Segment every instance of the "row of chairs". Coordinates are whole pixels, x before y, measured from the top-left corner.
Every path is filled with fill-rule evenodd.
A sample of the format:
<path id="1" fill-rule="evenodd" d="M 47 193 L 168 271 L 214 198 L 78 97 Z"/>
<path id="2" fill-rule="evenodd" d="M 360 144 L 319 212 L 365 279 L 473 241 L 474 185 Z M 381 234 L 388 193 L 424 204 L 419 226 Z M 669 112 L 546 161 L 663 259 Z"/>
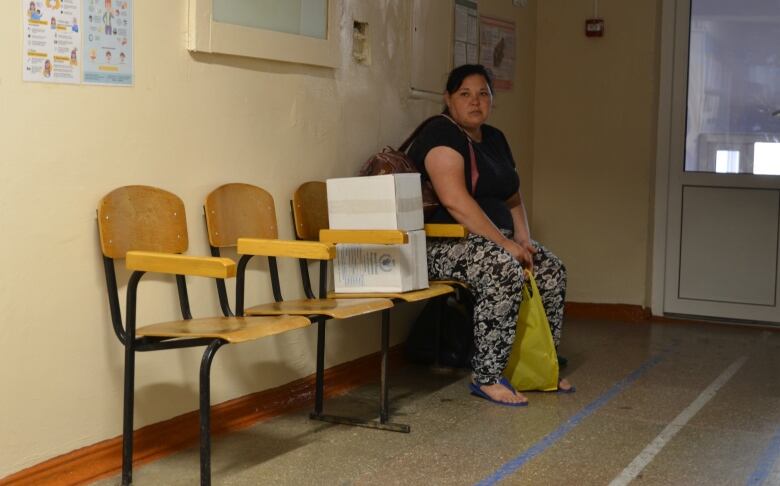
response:
<path id="1" fill-rule="evenodd" d="M 187 256 L 188 236 L 184 204 L 176 195 L 161 189 L 147 186 L 124 186 L 113 191 L 101 199 L 98 210 L 98 228 L 106 278 L 110 311 L 114 332 L 124 348 L 123 452 L 122 484 L 130 484 L 132 480 L 133 417 L 135 354 L 139 352 L 204 346 L 199 378 L 200 448 L 201 484 L 210 484 L 210 367 L 216 351 L 225 344 L 250 341 L 317 324 L 315 403 L 311 418 L 331 422 L 408 432 L 408 425 L 388 422 L 387 366 L 388 362 L 390 309 L 398 302 L 409 302 L 442 297 L 455 291 L 448 283 L 432 283 L 428 289 L 392 294 L 339 295 L 328 291 L 328 262 L 335 257 L 335 242 L 400 244 L 408 240 L 404 232 L 397 231 L 337 231 L 328 229 L 326 192 L 324 182 L 308 182 L 299 187 L 291 201 L 296 240 L 279 240 L 275 205 L 270 193 L 258 187 L 239 183 L 222 185 L 207 196 L 204 210 L 211 256 Z M 331 319 L 345 319 L 375 312 L 381 313 L 381 355 L 379 420 L 370 421 L 323 414 L 325 337 L 325 323 Z M 173 275 L 177 284 L 182 319 L 138 327 L 136 321 L 137 288 L 145 273 L 159 273 Z M 194 319 L 189 304 L 186 275 L 215 278 L 222 316 Z M 274 302 L 245 307 L 246 267 L 254 257 L 266 257 Z M 279 257 L 298 258 L 305 298 L 289 300 L 283 298 L 277 263 Z M 127 281 L 125 315 L 123 320 L 114 260 L 125 259 L 126 269 L 133 271 Z M 465 236 L 463 228 L 452 225 L 425 227 L 434 236 Z M 318 296 L 314 293 L 309 272 L 309 260 L 319 261 Z M 230 305 L 225 280 L 236 277 L 234 309 Z M 238 263 L 219 254 L 226 248 L 236 248 Z"/>

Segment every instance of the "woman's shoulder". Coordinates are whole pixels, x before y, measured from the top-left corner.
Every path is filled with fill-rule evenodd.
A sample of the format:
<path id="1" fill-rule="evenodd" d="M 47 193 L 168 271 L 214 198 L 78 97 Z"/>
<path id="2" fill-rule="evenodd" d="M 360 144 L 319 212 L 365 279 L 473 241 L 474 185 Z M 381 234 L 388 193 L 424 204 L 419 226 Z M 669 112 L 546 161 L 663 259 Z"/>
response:
<path id="1" fill-rule="evenodd" d="M 485 137 L 493 139 L 497 139 L 506 140 L 505 136 L 501 130 L 491 125 L 483 124 L 482 127 L 483 137 Z"/>
<path id="2" fill-rule="evenodd" d="M 509 147 L 509 143 L 503 132 L 499 129 L 490 125 L 484 124 L 482 127 L 483 138 L 483 142 L 493 146 L 500 147 L 505 147 L 508 151 Z"/>
<path id="3" fill-rule="evenodd" d="M 420 144 L 429 148 L 442 145 L 451 147 L 457 150 L 466 145 L 466 139 L 460 128 L 447 118 L 443 116 L 436 116 L 426 123 L 420 132 L 417 138 Z"/>
<path id="4" fill-rule="evenodd" d="M 431 134 L 438 135 L 448 135 L 460 132 L 459 128 L 449 119 L 442 115 L 438 115 L 431 118 L 425 125 L 421 131 L 421 135 Z"/>
<path id="5" fill-rule="evenodd" d="M 466 138 L 457 126 L 443 116 L 436 116 L 428 121 L 423 127 L 415 138 L 408 150 L 409 155 L 419 167 L 423 167 L 424 161 L 430 151 L 437 147 L 448 147 L 460 153 L 465 157 L 468 152 Z"/>

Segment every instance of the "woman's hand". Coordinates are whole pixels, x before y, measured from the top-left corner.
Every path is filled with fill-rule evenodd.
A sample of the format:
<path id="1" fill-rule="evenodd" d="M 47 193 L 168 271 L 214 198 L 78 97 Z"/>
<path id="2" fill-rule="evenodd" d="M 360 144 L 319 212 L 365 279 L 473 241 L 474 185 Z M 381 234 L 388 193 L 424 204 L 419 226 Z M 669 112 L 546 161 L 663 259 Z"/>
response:
<path id="1" fill-rule="evenodd" d="M 527 239 L 515 238 L 514 241 L 524 248 L 532 255 L 535 255 L 537 251 L 533 244 L 532 244 L 530 240 Z"/>
<path id="2" fill-rule="evenodd" d="M 521 265 L 526 269 L 533 273 L 533 255 L 536 251 L 531 244 L 531 252 L 526 246 L 508 238 L 500 245 L 516 259 L 521 262 Z"/>

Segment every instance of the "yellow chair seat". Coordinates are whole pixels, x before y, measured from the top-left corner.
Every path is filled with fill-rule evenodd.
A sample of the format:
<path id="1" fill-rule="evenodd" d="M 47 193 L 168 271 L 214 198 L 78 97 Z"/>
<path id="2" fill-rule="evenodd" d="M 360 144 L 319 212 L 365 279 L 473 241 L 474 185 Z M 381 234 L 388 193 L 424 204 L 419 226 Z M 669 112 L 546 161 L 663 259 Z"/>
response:
<path id="1" fill-rule="evenodd" d="M 468 285 L 465 283 L 460 281 L 454 280 L 445 279 L 441 280 L 431 280 L 430 283 L 432 285 L 436 284 L 440 284 L 452 286 L 457 286 L 466 289 L 468 289 Z"/>
<path id="2" fill-rule="evenodd" d="M 397 293 L 384 292 L 376 293 L 343 293 L 329 292 L 327 297 L 338 300 L 350 298 L 366 298 L 377 297 L 400 300 L 406 302 L 415 302 L 455 292 L 454 288 L 449 285 L 440 284 L 431 284 L 428 288 L 423 289 Z"/>
<path id="3" fill-rule="evenodd" d="M 343 319 L 391 308 L 394 304 L 387 298 L 362 299 L 303 299 L 269 303 L 251 307 L 245 311 L 245 315 L 279 315 L 283 314 L 296 315 L 324 315 L 336 319 Z"/>
<path id="4" fill-rule="evenodd" d="M 233 343 L 244 342 L 279 334 L 287 331 L 305 327 L 311 324 L 307 318 L 300 316 L 273 316 L 269 317 L 218 317 L 173 321 L 153 324 L 137 329 L 136 335 L 149 337 L 218 338 Z"/>

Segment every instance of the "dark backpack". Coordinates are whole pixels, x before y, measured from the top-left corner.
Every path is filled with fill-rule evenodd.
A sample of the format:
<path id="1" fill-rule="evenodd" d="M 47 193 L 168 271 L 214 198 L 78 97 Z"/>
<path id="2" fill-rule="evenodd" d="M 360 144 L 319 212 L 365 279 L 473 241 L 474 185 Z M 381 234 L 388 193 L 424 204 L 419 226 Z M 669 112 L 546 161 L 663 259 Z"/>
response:
<path id="1" fill-rule="evenodd" d="M 440 114 L 428 118 L 419 125 L 396 150 L 389 146 L 385 147 L 382 151 L 371 156 L 362 166 L 359 172 L 360 176 L 371 176 L 398 173 L 416 173 L 420 171 L 406 153 L 421 130 L 431 121 L 441 116 L 445 117 L 461 129 L 448 115 Z M 430 180 L 421 180 L 423 211 L 426 218 L 432 215 L 441 205 Z M 471 180 L 470 193 L 474 194 L 478 172 L 471 139 L 464 133 L 468 142 L 470 153 L 470 163 L 469 170 Z"/>
<path id="2" fill-rule="evenodd" d="M 415 173 L 419 172 L 413 161 L 409 157 L 406 152 L 423 127 L 440 115 L 435 115 L 423 121 L 407 138 L 399 147 L 397 150 L 389 146 L 385 147 L 381 152 L 373 155 L 364 163 L 359 172 L 360 176 L 371 176 L 398 173 Z M 422 189 L 423 211 L 426 217 L 432 215 L 440 205 L 430 180 L 421 181 Z"/>
<path id="3" fill-rule="evenodd" d="M 445 366 L 459 368 L 468 368 L 473 351 L 473 301 L 471 295 L 467 292 L 459 292 L 456 297 L 437 298 L 429 300 L 412 326 L 406 344 L 406 357 L 410 362 L 428 365 L 436 363 Z M 437 334 L 439 339 L 438 346 L 436 342 Z M 438 347 L 438 358 L 436 355 Z M 437 333 L 437 324 L 439 328 Z"/>

